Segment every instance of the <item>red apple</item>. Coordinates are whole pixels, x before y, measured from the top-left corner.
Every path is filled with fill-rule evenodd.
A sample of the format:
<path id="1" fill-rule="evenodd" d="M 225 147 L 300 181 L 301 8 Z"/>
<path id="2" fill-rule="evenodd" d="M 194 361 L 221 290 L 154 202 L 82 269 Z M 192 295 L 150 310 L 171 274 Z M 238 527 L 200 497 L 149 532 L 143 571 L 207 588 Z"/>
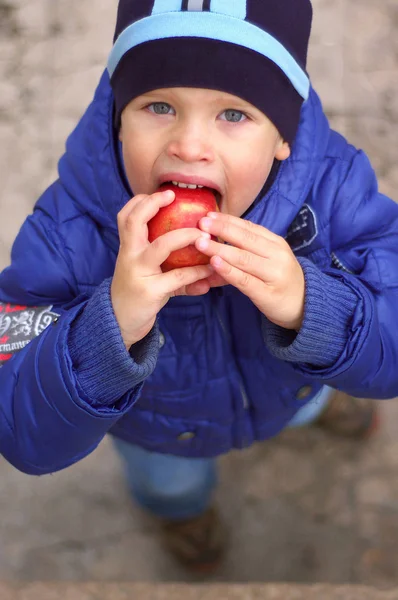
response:
<path id="1" fill-rule="evenodd" d="M 159 212 L 148 222 L 148 236 L 150 242 L 170 231 L 182 228 L 193 228 L 198 227 L 199 220 L 209 212 L 219 211 L 214 193 L 209 188 L 199 188 L 195 189 L 183 188 L 169 184 L 164 184 L 156 191 L 164 191 L 169 189 L 175 192 L 175 199 L 170 205 L 160 208 Z M 162 265 L 162 270 L 166 271 L 177 268 L 207 264 L 209 263 L 209 257 L 198 251 L 193 244 L 182 249 L 172 252 Z"/>

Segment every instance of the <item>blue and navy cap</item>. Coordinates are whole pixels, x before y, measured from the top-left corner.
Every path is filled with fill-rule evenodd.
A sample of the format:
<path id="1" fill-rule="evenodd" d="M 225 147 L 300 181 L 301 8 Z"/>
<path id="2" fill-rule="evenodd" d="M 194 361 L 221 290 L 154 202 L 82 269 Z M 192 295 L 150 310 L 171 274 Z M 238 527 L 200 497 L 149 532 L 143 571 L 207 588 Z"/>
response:
<path id="1" fill-rule="evenodd" d="M 120 0 L 113 48 L 108 61 L 108 69 L 115 98 L 116 122 L 120 122 L 121 112 L 132 99 L 151 90 L 172 87 L 192 87 L 224 91 L 240 97 L 260 109 L 275 125 L 284 139 L 291 144 L 296 134 L 302 103 L 309 97 L 310 81 L 306 71 L 307 52 L 312 20 L 312 8 L 310 0 Z"/>

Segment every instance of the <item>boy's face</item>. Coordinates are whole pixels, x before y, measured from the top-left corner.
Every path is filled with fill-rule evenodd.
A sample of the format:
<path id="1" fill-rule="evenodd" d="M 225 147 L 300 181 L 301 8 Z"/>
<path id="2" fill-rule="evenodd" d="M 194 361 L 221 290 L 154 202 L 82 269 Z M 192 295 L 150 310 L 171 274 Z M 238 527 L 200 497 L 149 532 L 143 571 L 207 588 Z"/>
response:
<path id="1" fill-rule="evenodd" d="M 133 194 L 152 194 L 163 182 L 170 181 L 208 186 L 217 190 L 220 211 L 240 217 L 251 205 L 263 187 L 275 159 L 284 160 L 290 155 L 290 148 L 281 138 L 276 128 L 264 114 L 248 102 L 224 92 L 192 88 L 169 88 L 150 92 L 133 99 L 123 111 L 120 135 L 126 172 Z"/>

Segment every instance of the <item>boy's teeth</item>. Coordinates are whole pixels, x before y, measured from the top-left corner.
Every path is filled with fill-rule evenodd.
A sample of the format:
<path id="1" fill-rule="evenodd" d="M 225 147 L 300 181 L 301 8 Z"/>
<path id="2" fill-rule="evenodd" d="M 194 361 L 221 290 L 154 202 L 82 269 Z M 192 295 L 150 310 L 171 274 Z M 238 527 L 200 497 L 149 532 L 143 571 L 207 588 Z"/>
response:
<path id="1" fill-rule="evenodd" d="M 172 184 L 181 188 L 186 189 L 193 189 L 202 188 L 205 187 L 201 185 L 191 184 L 181 183 L 176 181 L 172 181 Z"/>

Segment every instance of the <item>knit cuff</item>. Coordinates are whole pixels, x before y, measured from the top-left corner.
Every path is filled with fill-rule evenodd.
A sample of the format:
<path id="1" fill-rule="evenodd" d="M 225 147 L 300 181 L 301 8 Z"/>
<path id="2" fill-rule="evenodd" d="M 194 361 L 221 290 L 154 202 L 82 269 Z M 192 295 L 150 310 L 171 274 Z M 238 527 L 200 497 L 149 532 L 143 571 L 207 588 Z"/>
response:
<path id="1" fill-rule="evenodd" d="M 263 334 L 269 350 L 275 357 L 285 361 L 305 364 L 320 368 L 327 368 L 335 364 L 342 353 L 348 341 L 350 329 L 349 325 L 358 302 L 358 297 L 353 290 L 342 281 L 322 272 L 309 260 L 299 257 L 299 261 L 304 273 L 306 289 L 305 310 L 303 325 L 298 333 L 282 328 L 263 318 Z"/>
<path id="2" fill-rule="evenodd" d="M 114 313 L 110 295 L 111 278 L 103 282 L 97 289 L 78 318 L 71 325 L 68 342 L 70 355 L 78 384 L 92 405 L 103 406 L 111 406 L 120 400 L 126 393 L 131 391 L 148 377 L 155 369 L 159 348 L 159 332 L 156 324 L 145 338 L 131 347 L 130 352 L 127 351 Z"/>

